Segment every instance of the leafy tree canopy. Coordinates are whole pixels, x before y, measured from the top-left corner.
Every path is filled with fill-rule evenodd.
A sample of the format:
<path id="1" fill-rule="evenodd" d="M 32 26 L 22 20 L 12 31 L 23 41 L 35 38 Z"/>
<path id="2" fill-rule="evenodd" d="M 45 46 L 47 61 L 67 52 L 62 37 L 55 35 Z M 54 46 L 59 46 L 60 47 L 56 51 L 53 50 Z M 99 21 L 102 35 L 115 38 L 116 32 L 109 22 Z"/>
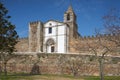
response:
<path id="1" fill-rule="evenodd" d="M 15 50 L 15 47 L 14 47 L 17 42 L 17 40 L 18 36 L 16 31 L 15 30 L 15 25 L 14 25 L 9 21 L 10 17 L 10 16 L 7 15 L 8 11 L 0 1 L 0 53 L 2 53 L 6 52 L 10 54 Z"/>

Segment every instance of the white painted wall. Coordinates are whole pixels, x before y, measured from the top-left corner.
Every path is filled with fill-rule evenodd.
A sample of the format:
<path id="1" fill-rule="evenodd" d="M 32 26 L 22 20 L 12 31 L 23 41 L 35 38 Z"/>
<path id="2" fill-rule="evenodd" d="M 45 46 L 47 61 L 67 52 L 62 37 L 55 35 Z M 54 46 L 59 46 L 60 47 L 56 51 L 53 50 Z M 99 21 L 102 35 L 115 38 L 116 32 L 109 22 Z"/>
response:
<path id="1" fill-rule="evenodd" d="M 65 45 L 64 37 L 65 38 L 64 36 L 59 36 L 58 39 L 58 53 L 64 53 L 65 51 L 66 50 L 64 45 Z"/>
<path id="2" fill-rule="evenodd" d="M 66 34 L 69 34 L 69 29 L 67 25 L 66 24 L 55 21 L 49 21 L 45 23 L 44 26 L 44 49 L 45 47 L 46 41 L 51 38 L 55 41 L 55 47 L 56 45 L 55 50 L 57 53 L 66 53 L 68 46 L 68 36 L 67 38 L 68 35 Z M 52 33 L 49 34 L 48 32 L 48 28 L 51 27 L 52 27 Z"/>

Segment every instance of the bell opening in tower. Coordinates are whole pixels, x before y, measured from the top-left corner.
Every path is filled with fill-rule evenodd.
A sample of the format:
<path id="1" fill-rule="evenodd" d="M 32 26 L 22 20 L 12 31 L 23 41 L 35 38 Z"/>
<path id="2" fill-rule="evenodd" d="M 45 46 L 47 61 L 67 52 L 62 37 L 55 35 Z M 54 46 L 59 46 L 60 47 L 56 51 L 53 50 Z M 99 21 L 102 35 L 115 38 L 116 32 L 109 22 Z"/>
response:
<path id="1" fill-rule="evenodd" d="M 70 14 L 67 14 L 67 21 L 71 20 L 70 19 Z"/>

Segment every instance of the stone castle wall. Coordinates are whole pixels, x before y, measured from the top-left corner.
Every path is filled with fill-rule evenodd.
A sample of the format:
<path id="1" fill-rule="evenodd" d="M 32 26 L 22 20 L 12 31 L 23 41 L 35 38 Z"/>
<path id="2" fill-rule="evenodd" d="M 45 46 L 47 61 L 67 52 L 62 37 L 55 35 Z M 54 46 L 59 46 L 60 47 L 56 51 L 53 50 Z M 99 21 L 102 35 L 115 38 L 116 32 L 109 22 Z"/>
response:
<path id="1" fill-rule="evenodd" d="M 99 45 L 99 36 L 90 36 L 92 37 L 89 36 L 87 37 L 81 37 L 76 39 L 72 39 L 70 42 L 69 47 L 69 51 L 70 49 L 69 53 L 85 53 L 89 52 L 89 48 L 92 47 L 96 47 L 100 48 L 98 47 L 102 45 Z M 17 52 L 28 52 L 29 50 L 29 46 L 28 42 L 29 42 L 28 38 L 22 38 L 20 39 L 19 40 L 19 41 L 16 46 Z M 114 48 L 115 44 L 113 42 L 106 40 L 105 39 L 105 38 L 115 36 L 113 35 L 102 35 L 100 36 L 101 42 L 101 43 L 110 48 Z M 116 55 L 118 54 L 113 54 Z"/>
<path id="2" fill-rule="evenodd" d="M 99 36 L 93 36 L 89 37 L 88 35 L 88 37 L 84 37 L 76 39 L 71 40 L 69 47 L 70 45 L 70 52 L 73 53 L 86 53 L 90 52 L 90 49 L 93 48 L 97 51 L 101 51 L 102 50 L 106 47 L 110 49 L 111 50 L 112 50 L 116 51 L 116 52 L 109 52 L 110 55 L 118 55 L 118 53 L 115 53 L 117 52 L 116 44 L 112 41 L 108 40 L 108 36 L 109 38 L 114 36 L 112 35 L 103 35 Z"/>
<path id="3" fill-rule="evenodd" d="M 15 47 L 18 53 L 19 52 L 28 52 L 29 50 L 29 42 L 28 38 L 22 38 L 18 39 L 18 42 Z"/>
<path id="4" fill-rule="evenodd" d="M 25 53 L 27 54 L 23 53 L 17 53 L 17 55 L 10 61 L 9 62 L 7 66 L 8 72 L 20 73 L 37 74 L 69 74 L 73 75 L 73 70 L 76 71 L 77 71 L 77 75 L 97 75 L 95 76 L 99 75 L 99 66 L 98 62 L 93 55 L 89 55 L 73 54 L 50 54 L 40 53 L 42 54 L 38 53 Z M 108 56 L 109 57 L 106 57 L 105 61 L 104 70 L 104 74 L 107 75 L 111 75 L 109 76 L 113 75 L 120 76 L 120 57 L 114 57 L 116 56 L 112 57 Z M 0 67 L 3 71 L 3 67 L 1 62 Z"/>

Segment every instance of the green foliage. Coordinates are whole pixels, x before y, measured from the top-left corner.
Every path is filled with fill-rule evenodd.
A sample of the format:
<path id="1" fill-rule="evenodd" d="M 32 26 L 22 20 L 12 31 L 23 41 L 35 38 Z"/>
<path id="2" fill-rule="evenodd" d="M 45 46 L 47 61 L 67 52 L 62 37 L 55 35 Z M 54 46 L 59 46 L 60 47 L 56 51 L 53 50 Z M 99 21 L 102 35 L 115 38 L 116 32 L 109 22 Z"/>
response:
<path id="1" fill-rule="evenodd" d="M 1 77 L 0 75 L 0 80 L 36 80 L 34 79 L 38 80 L 36 79 L 41 80 L 58 80 L 56 79 L 61 80 L 99 80 L 101 79 L 97 76 L 82 76 L 75 78 L 73 76 L 69 75 L 56 75 L 50 74 L 36 75 L 22 74 L 11 74 L 7 76 L 7 77 L 3 75 Z M 105 76 L 105 80 L 120 80 L 120 76 Z"/>
<path id="2" fill-rule="evenodd" d="M 105 79 L 103 80 L 120 80 L 120 76 L 105 76 Z M 88 76 L 83 78 L 85 79 L 83 80 L 99 80 L 101 79 L 97 76 Z"/>
<path id="3" fill-rule="evenodd" d="M 1 44 L 0 49 L 1 54 L 2 52 L 6 52 L 11 54 L 15 49 L 14 47 L 17 42 L 17 40 L 18 36 L 16 31 L 15 30 L 15 26 L 11 24 L 13 23 L 9 22 L 9 20 L 10 16 L 7 15 L 8 11 L 1 2 L 0 5 L 0 46 Z"/>
<path id="4" fill-rule="evenodd" d="M 14 47 L 18 41 L 17 40 L 18 36 L 16 31 L 15 30 L 15 26 L 13 25 L 12 24 L 9 20 L 10 18 L 11 17 L 7 15 L 8 11 L 0 1 L 0 59 L 3 63 L 4 65 L 4 71 L 6 76 L 7 74 L 7 69 L 6 71 L 7 62 L 13 57 L 15 56 L 12 54 L 15 50 L 15 47 Z"/>

